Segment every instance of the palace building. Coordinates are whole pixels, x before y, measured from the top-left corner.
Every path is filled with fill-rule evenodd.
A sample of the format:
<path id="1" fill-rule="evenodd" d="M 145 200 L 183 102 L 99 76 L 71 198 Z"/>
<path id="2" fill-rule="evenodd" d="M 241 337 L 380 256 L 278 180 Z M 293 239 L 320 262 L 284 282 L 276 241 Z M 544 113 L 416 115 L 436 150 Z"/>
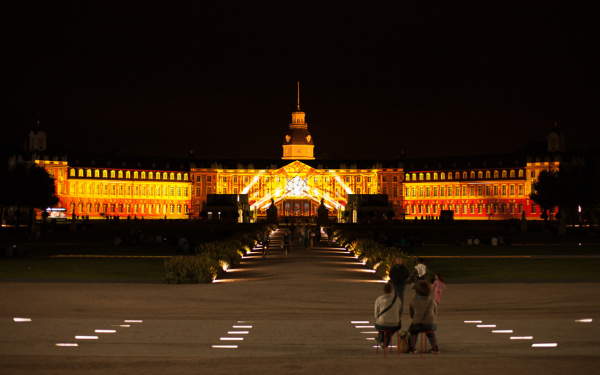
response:
<path id="1" fill-rule="evenodd" d="M 528 197 L 540 171 L 559 168 L 559 153 L 564 147 L 564 139 L 558 130 L 548 134 L 548 152 L 538 155 L 521 153 L 483 156 L 372 160 L 332 160 L 314 158 L 315 143 L 309 131 L 305 112 L 301 111 L 298 91 L 298 102 L 282 144 L 282 157 L 274 160 L 242 160 L 160 159 L 84 154 L 69 155 L 65 158 L 34 157 L 36 163 L 44 167 L 55 179 L 61 207 L 65 209 L 68 216 L 85 217 L 96 219 L 112 216 L 137 218 L 204 219 L 223 219 L 227 209 L 230 221 L 249 222 L 266 219 L 266 209 L 275 204 L 279 218 L 314 218 L 321 203 L 328 209 L 330 221 L 356 222 L 364 219 L 409 220 L 417 218 L 436 218 L 445 213 L 462 220 L 504 220 L 514 218 L 540 219 L 540 208 Z M 29 137 L 36 140 L 36 152 L 43 152 L 39 145 L 45 145 L 45 135 L 32 132 Z"/>

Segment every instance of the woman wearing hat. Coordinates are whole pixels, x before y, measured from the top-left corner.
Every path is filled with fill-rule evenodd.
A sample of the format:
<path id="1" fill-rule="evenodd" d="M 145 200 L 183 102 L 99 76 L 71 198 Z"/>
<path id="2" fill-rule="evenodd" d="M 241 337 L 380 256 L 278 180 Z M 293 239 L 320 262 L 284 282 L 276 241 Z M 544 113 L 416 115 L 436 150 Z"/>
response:
<path id="1" fill-rule="evenodd" d="M 415 283 L 415 290 L 416 294 L 410 304 L 410 315 L 412 319 L 412 322 L 409 329 L 411 335 L 410 346 L 412 352 L 419 333 L 423 331 L 435 331 L 437 328 L 436 320 L 437 312 L 437 303 L 431 296 L 431 288 L 429 282 L 422 280 Z M 431 348 L 428 352 L 434 352 L 439 352 L 439 349 L 433 333 L 426 333 Z"/>

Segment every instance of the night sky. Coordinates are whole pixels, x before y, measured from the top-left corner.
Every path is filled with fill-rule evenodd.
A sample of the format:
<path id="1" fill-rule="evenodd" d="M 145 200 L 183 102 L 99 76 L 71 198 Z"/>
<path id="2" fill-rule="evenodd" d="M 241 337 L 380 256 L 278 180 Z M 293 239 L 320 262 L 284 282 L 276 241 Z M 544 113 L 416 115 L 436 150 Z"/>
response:
<path id="1" fill-rule="evenodd" d="M 38 118 L 52 143 L 61 143 L 75 151 L 112 152 L 118 150 L 131 155 L 186 156 L 191 149 L 201 158 L 281 158 L 283 139 L 296 105 L 296 83 L 300 80 L 301 104 L 314 140 L 316 157 L 365 158 L 394 158 L 404 151 L 409 157 L 513 152 L 529 143 L 543 141 L 556 122 L 566 134 L 567 148 L 588 148 L 599 145 L 600 109 L 597 12 L 569 2 L 445 2 L 400 2 L 392 7 L 377 6 L 377 2 L 344 2 L 333 5 L 284 0 L 259 2 L 260 6 L 248 1 L 218 1 L 219 5 L 206 5 L 201 1 L 177 3 L 148 0 L 115 6 L 105 2 L 74 2 L 68 6 L 47 2 L 8 1 L 1 4 L 2 56 L 2 141 L 21 143 Z"/>

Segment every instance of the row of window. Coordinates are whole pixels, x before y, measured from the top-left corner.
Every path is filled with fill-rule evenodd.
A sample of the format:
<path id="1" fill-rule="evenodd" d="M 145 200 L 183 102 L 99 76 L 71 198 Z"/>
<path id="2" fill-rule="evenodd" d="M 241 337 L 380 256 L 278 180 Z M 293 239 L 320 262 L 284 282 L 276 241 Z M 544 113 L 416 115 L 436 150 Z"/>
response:
<path id="1" fill-rule="evenodd" d="M 88 195 L 94 195 L 131 196 L 133 192 L 133 196 L 166 197 L 188 197 L 188 187 L 174 186 L 169 186 L 137 185 L 133 186 L 118 184 L 108 184 L 80 183 L 78 184 L 71 184 L 71 194 Z"/>
<path id="2" fill-rule="evenodd" d="M 453 173 L 449 171 L 447 175 L 443 172 L 439 173 L 435 172 L 436 173 L 405 173 L 405 181 L 432 180 L 430 179 L 437 180 L 446 180 L 446 175 L 448 180 L 453 180 Z M 502 178 L 515 178 L 517 174 L 519 178 L 524 178 L 524 170 L 519 169 L 517 173 L 514 169 L 509 171 L 503 169 L 501 173 Z M 484 179 L 484 172 L 480 171 L 476 172 L 472 171 L 469 173 L 463 170 L 462 175 L 462 180 L 471 179 Z M 485 179 L 492 179 L 492 171 L 485 171 Z M 496 170 L 493 173 L 493 178 L 496 179 L 500 178 L 500 171 Z M 461 179 L 461 173 L 459 172 L 454 172 L 454 179 Z"/>
<path id="3" fill-rule="evenodd" d="M 450 204 L 446 205 L 425 205 L 421 204 L 417 205 L 407 205 L 405 208 L 405 213 L 409 215 L 424 215 L 437 214 L 442 210 L 453 210 L 457 214 L 484 214 L 484 209 L 486 215 L 499 214 L 515 214 L 515 209 L 517 214 L 522 214 L 524 207 L 522 203 L 517 204 L 513 203 L 503 203 L 501 204 L 458 204 L 454 205 Z M 531 205 L 531 214 L 536 214 L 538 210 L 536 205 Z"/>
<path id="4" fill-rule="evenodd" d="M 76 214 L 80 215 L 83 214 L 146 214 L 181 214 L 183 209 L 184 214 L 188 213 L 188 205 L 176 205 L 172 204 L 168 205 L 164 204 L 122 204 L 124 203 L 117 204 L 113 203 L 109 204 L 105 203 L 102 204 L 98 203 L 88 203 L 85 205 L 82 203 L 78 203 Z M 76 208 L 75 203 L 71 203 L 71 213 Z"/>
<path id="5" fill-rule="evenodd" d="M 188 173 L 179 173 L 169 172 L 171 173 L 163 172 L 148 172 L 144 171 L 140 172 L 136 171 L 125 171 L 105 170 L 77 169 L 70 169 L 70 177 L 88 177 L 103 178 L 109 178 L 130 179 L 138 179 L 163 180 L 182 181 L 188 181 Z"/>
<path id="6" fill-rule="evenodd" d="M 461 186 L 447 186 L 405 187 L 405 198 L 430 197 L 450 197 L 454 196 L 458 197 L 477 196 L 511 196 L 518 195 L 522 196 L 524 193 L 524 187 L 522 184 L 518 185 L 511 185 Z M 394 197 L 397 197 L 397 188 L 394 188 Z"/>

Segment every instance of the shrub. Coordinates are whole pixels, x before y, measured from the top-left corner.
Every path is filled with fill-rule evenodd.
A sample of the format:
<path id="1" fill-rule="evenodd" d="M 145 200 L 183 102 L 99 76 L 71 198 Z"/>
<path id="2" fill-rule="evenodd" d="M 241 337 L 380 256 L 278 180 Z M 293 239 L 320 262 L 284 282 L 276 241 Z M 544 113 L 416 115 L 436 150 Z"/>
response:
<path id="1" fill-rule="evenodd" d="M 192 256 L 188 257 L 180 256 L 165 259 L 164 265 L 165 265 L 166 274 L 165 283 L 172 284 L 208 283 L 212 282 L 219 272 L 220 268 L 218 261 L 206 256 Z"/>

